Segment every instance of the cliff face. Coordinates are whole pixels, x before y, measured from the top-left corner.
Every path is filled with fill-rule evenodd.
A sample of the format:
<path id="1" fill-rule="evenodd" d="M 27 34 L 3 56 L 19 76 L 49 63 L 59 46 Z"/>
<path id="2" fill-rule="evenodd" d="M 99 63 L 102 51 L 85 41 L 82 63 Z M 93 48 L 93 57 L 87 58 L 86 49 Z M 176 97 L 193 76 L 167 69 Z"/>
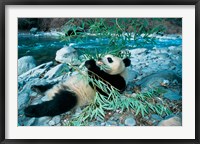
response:
<path id="1" fill-rule="evenodd" d="M 31 28 L 35 27 L 39 29 L 41 31 L 50 31 L 51 29 L 58 30 L 62 30 L 62 27 L 67 23 L 71 23 L 69 22 L 73 21 L 73 25 L 77 26 L 82 27 L 84 27 L 84 29 L 88 29 L 89 27 L 88 19 L 89 20 L 95 21 L 95 19 L 87 18 L 80 18 L 76 19 L 68 18 L 19 18 L 18 21 L 18 29 L 21 31 L 29 31 Z M 165 25 L 164 26 L 166 29 L 166 34 L 174 34 L 176 33 L 181 34 L 182 32 L 182 19 L 180 18 L 165 18 L 161 21 L 159 22 L 158 20 L 157 24 Z M 151 19 L 148 19 L 150 29 L 154 26 L 150 24 L 153 22 L 152 21 L 156 19 L 149 18 Z M 107 23 L 110 23 L 108 22 L 112 19 L 106 19 Z M 126 29 L 132 31 L 132 28 L 130 27 Z M 83 22 L 84 22 L 84 26 L 83 26 Z M 154 24 L 155 26 L 155 23 Z"/>

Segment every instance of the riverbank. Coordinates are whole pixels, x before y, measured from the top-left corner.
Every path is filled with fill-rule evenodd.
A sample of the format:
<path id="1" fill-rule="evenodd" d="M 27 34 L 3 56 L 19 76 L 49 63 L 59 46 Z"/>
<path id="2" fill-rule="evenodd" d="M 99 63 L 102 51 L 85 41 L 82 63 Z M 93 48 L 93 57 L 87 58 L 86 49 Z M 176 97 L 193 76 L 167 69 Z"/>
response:
<path id="1" fill-rule="evenodd" d="M 96 119 L 89 122 L 87 126 L 167 126 L 171 125 L 182 126 L 182 49 L 181 45 L 177 46 L 172 46 L 160 48 L 155 47 L 151 49 L 144 48 L 140 48 L 129 50 L 131 54 L 131 66 L 129 69 L 128 85 L 124 95 L 128 97 L 134 96 L 138 93 L 143 92 L 147 92 L 153 88 L 158 88 L 163 90 L 162 94 L 155 98 L 156 103 L 164 104 L 173 112 L 169 115 L 160 115 L 156 113 L 150 113 L 144 117 L 140 115 L 135 115 L 136 111 L 132 109 L 121 111 L 120 109 L 115 111 L 107 111 L 106 115 L 104 120 Z M 63 64 L 55 64 L 51 61 L 32 68 L 28 71 L 18 76 L 18 126 L 65 126 L 69 124 L 72 117 L 76 115 L 81 113 L 83 108 L 79 108 L 75 111 L 71 111 L 54 117 L 28 118 L 24 116 L 23 111 L 26 106 L 32 104 L 37 104 L 47 100 L 46 96 L 39 94 L 31 90 L 31 85 L 37 83 L 38 85 L 48 83 L 56 82 L 64 80 L 71 74 L 67 65 Z"/>

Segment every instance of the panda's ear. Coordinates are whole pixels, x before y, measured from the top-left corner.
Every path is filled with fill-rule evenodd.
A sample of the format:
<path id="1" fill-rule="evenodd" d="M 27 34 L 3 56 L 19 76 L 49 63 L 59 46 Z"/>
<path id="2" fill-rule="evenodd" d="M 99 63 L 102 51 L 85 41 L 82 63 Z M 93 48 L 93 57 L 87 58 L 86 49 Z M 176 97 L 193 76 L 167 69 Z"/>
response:
<path id="1" fill-rule="evenodd" d="M 125 65 L 125 67 L 127 67 L 131 65 L 131 60 L 129 58 L 125 58 L 124 60 L 123 58 L 123 61 Z"/>

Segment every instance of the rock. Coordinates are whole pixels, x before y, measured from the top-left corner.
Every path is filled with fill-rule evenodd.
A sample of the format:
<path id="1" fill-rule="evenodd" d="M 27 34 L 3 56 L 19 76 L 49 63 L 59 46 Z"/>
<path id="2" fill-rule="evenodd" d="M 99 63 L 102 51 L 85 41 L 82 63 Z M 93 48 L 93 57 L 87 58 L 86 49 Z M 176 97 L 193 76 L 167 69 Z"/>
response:
<path id="1" fill-rule="evenodd" d="M 76 50 L 74 48 L 66 46 L 65 46 L 56 52 L 56 56 L 55 60 L 61 63 L 69 63 L 73 65 L 79 64 L 80 63 L 78 59 L 78 55 Z"/>
<path id="2" fill-rule="evenodd" d="M 180 83 L 182 83 L 182 79 L 179 77 L 172 71 L 164 70 L 166 71 L 162 71 L 152 74 L 149 75 L 136 82 L 136 85 L 141 86 L 143 92 L 144 92 L 150 89 L 155 88 L 161 87 L 161 83 L 165 80 L 173 81 L 176 80 Z"/>
<path id="3" fill-rule="evenodd" d="M 151 117 L 151 119 L 158 121 L 162 120 L 163 118 L 160 116 L 156 114 L 152 114 Z"/>
<path id="4" fill-rule="evenodd" d="M 166 59 L 170 56 L 166 53 L 161 53 L 157 55 L 158 57 L 158 58 L 162 59 Z"/>
<path id="5" fill-rule="evenodd" d="M 129 68 L 127 69 L 128 75 L 128 77 L 126 81 L 127 83 L 130 82 L 131 82 L 135 79 L 136 79 L 139 74 L 137 74 L 139 73 Z"/>
<path id="6" fill-rule="evenodd" d="M 48 124 L 51 126 L 56 125 L 60 123 L 61 118 L 58 114 L 58 116 L 55 116 L 51 119 L 53 120 L 50 120 Z"/>
<path id="7" fill-rule="evenodd" d="M 64 73 L 65 72 L 69 71 L 69 69 L 67 65 L 65 64 L 60 64 L 56 66 L 47 72 L 44 76 L 44 78 L 52 79 L 53 78 L 58 77 Z"/>
<path id="8" fill-rule="evenodd" d="M 23 106 L 23 104 L 27 103 L 29 99 L 29 94 L 27 93 L 22 93 L 18 95 L 18 109 Z"/>
<path id="9" fill-rule="evenodd" d="M 32 97 L 36 97 L 38 95 L 36 94 L 38 93 L 34 92 L 29 95 Z"/>
<path id="10" fill-rule="evenodd" d="M 182 119 L 180 117 L 176 116 L 170 118 L 169 119 L 163 120 L 157 125 L 159 126 L 182 126 Z"/>
<path id="11" fill-rule="evenodd" d="M 34 27 L 30 29 L 30 33 L 32 34 L 36 34 L 38 30 L 38 28 L 34 28 Z"/>
<path id="12" fill-rule="evenodd" d="M 49 124 L 51 126 L 55 125 L 56 124 L 53 120 L 49 121 L 48 125 Z"/>
<path id="13" fill-rule="evenodd" d="M 53 63 L 54 62 L 47 62 L 49 63 L 45 63 L 38 66 L 29 70 L 26 72 L 18 76 L 18 81 L 26 81 L 24 82 L 31 81 L 29 80 L 35 78 L 33 79 L 38 78 L 44 73 L 44 72 L 48 70 Z"/>
<path id="14" fill-rule="evenodd" d="M 144 53 L 148 51 L 146 48 L 138 48 L 136 49 L 130 50 L 132 56 L 137 55 L 141 55 L 139 54 Z"/>
<path id="15" fill-rule="evenodd" d="M 23 124 L 26 126 L 30 126 L 35 122 L 35 118 L 34 117 L 28 120 Z"/>
<path id="16" fill-rule="evenodd" d="M 62 126 L 61 123 L 57 123 L 59 124 L 56 124 L 56 126 Z"/>
<path id="17" fill-rule="evenodd" d="M 49 126 L 50 117 L 45 116 L 45 117 L 36 118 L 34 124 L 32 125 L 37 126 Z"/>
<path id="18" fill-rule="evenodd" d="M 172 101 L 175 100 L 179 100 L 183 97 L 178 94 L 170 90 L 167 90 L 167 91 L 163 96 L 168 99 Z"/>
<path id="19" fill-rule="evenodd" d="M 54 120 L 55 124 L 56 124 L 60 123 L 61 119 L 62 118 L 58 115 L 59 116 L 54 116 L 52 119 L 53 122 Z"/>
<path id="20" fill-rule="evenodd" d="M 20 74 L 24 73 L 33 68 L 36 67 L 36 63 L 35 59 L 31 56 L 23 56 L 25 57 L 20 57 L 22 58 L 18 59 L 18 75 L 22 75 Z"/>
<path id="21" fill-rule="evenodd" d="M 133 117 L 129 117 L 125 119 L 125 125 L 128 126 L 135 126 L 136 124 L 136 122 L 134 118 Z"/>
<path id="22" fill-rule="evenodd" d="M 106 122 L 106 126 L 117 126 L 117 122 L 115 121 L 109 120 Z"/>
<path id="23" fill-rule="evenodd" d="M 163 80 L 162 84 L 166 86 L 168 86 L 170 84 L 169 80 Z"/>

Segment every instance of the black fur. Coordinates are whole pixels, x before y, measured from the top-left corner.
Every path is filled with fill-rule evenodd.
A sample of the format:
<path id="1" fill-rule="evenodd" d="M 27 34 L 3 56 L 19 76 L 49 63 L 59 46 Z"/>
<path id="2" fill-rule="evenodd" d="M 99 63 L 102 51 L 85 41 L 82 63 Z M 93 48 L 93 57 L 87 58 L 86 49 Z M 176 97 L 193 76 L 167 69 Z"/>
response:
<path id="1" fill-rule="evenodd" d="M 59 92 L 55 94 L 55 96 L 52 100 L 44 102 L 40 104 L 36 105 L 32 105 L 26 108 L 25 108 L 24 112 L 25 116 L 30 117 L 36 117 L 49 116 L 53 116 L 61 114 L 70 110 L 76 106 L 77 102 L 77 98 L 76 94 L 65 90 L 60 90 Z"/>
<path id="2" fill-rule="evenodd" d="M 124 91 L 126 87 L 126 83 L 123 77 L 118 74 L 116 75 L 111 75 L 105 72 L 99 68 L 96 64 L 95 60 L 89 60 L 85 62 L 85 66 L 87 67 L 89 71 L 88 70 L 88 75 L 96 79 L 100 79 L 98 78 L 100 77 L 104 80 L 108 82 L 113 86 L 119 90 L 121 92 L 123 92 Z M 96 87 L 96 90 L 101 93 L 101 94 L 106 95 L 102 90 Z M 94 87 L 90 82 L 90 84 L 94 89 Z M 99 76 L 96 76 L 97 75 Z"/>
<path id="3" fill-rule="evenodd" d="M 128 58 L 124 58 L 126 59 L 123 59 L 123 61 L 125 65 L 125 67 L 126 67 L 130 66 L 131 62 L 132 61 Z"/>
<path id="4" fill-rule="evenodd" d="M 33 85 L 31 86 L 31 90 L 32 90 L 38 93 L 43 93 L 47 91 L 47 90 L 51 88 L 56 84 L 59 82 L 55 82 L 57 83 L 52 83 L 44 85 Z"/>

